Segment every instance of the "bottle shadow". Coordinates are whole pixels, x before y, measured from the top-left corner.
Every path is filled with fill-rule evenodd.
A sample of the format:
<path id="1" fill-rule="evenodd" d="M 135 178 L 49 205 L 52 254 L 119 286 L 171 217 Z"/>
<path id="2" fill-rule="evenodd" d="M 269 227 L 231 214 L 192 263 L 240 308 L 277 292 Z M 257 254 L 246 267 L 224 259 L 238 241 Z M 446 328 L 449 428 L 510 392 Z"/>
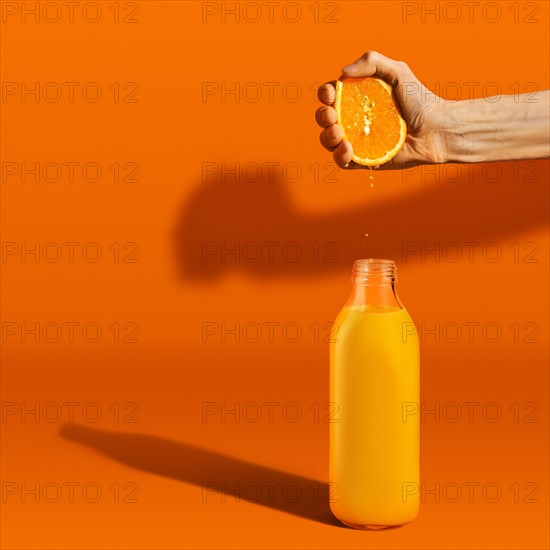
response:
<path id="1" fill-rule="evenodd" d="M 62 426 L 58 434 L 65 439 L 91 447 L 116 460 L 133 468 L 198 486 L 202 488 L 202 496 L 197 505 L 210 501 L 233 502 L 244 501 L 260 505 L 306 519 L 329 525 L 347 528 L 332 516 L 329 506 L 329 484 L 312 479 L 246 461 L 196 446 L 148 434 L 133 434 L 107 431 L 70 423 Z"/>
<path id="2" fill-rule="evenodd" d="M 469 253 L 482 254 L 482 247 L 491 242 L 511 237 L 543 226 L 548 221 L 548 160 L 517 163 L 496 163 L 489 165 L 455 165 L 451 168 L 431 167 L 442 180 L 415 193 L 408 190 L 416 178 L 403 171 L 403 196 L 369 204 L 367 194 L 377 192 L 368 188 L 368 174 L 356 173 L 357 179 L 363 178 L 366 191 L 365 203 L 339 212 L 324 214 L 303 213 L 292 203 L 286 190 L 292 185 L 283 181 L 279 173 L 262 174 L 255 182 L 245 181 L 236 182 L 230 177 L 209 177 L 207 182 L 197 182 L 194 194 L 183 204 L 172 236 L 178 273 L 183 280 L 212 281 L 231 270 L 240 270 L 260 278 L 288 276 L 300 277 L 349 269 L 355 259 L 363 257 L 380 257 L 393 259 L 402 263 L 411 263 L 426 260 L 423 251 L 439 247 L 440 255 L 447 253 L 451 261 L 468 258 Z M 435 261 L 433 252 L 428 258 Z"/>

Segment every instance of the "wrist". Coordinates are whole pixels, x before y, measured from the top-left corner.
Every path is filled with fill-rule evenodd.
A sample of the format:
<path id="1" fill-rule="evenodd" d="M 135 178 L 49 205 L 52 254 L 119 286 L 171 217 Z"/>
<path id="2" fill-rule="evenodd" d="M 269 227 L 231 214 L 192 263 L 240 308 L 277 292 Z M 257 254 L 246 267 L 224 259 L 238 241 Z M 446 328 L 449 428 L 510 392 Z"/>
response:
<path id="1" fill-rule="evenodd" d="M 433 165 L 451 163 L 464 163 L 469 161 L 464 159 L 468 158 L 467 139 L 464 132 L 464 125 L 460 121 L 461 106 L 457 106 L 457 102 L 450 102 L 437 97 L 437 101 L 431 104 L 428 118 L 430 122 L 422 133 L 419 146 L 417 144 L 417 154 L 416 163 Z"/>
<path id="2" fill-rule="evenodd" d="M 439 138 L 443 152 L 444 160 L 441 162 L 450 163 L 462 163 L 475 162 L 470 139 L 468 139 L 468 131 L 466 122 L 464 119 L 465 101 L 459 101 L 454 102 L 448 101 L 443 101 L 441 112 L 441 123 L 439 129 Z"/>

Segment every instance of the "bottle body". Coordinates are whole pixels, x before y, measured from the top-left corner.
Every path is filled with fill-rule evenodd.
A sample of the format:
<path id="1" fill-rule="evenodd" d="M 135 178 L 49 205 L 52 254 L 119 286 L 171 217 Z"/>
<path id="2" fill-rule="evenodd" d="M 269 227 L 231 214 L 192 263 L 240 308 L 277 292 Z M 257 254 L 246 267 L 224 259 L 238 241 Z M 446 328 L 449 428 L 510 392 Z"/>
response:
<path id="1" fill-rule="evenodd" d="M 336 320 L 338 330 L 337 341 L 331 344 L 330 401 L 336 405 L 336 422 L 330 424 L 330 480 L 334 492 L 331 504 L 332 513 L 341 521 L 355 528 L 377 529 L 402 525 L 413 520 L 419 511 L 419 416 L 405 414 L 419 404 L 419 352 L 418 339 L 411 318 L 396 296 L 393 282 L 387 282 L 387 289 L 381 279 L 371 276 L 370 285 L 355 284 L 352 296 Z"/>

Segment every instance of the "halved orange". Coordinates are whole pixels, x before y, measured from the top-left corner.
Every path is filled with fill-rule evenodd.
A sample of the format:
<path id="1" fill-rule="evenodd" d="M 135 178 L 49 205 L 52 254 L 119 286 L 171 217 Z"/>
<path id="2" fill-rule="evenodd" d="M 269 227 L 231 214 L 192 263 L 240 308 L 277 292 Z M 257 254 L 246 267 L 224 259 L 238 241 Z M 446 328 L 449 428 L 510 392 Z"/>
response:
<path id="1" fill-rule="evenodd" d="M 338 123 L 343 129 L 345 138 L 351 143 L 353 150 L 353 159 L 356 163 L 366 166 L 376 166 L 387 162 L 395 156 L 402 147 L 406 138 L 407 130 L 406 124 L 403 118 L 392 87 L 383 80 L 373 77 L 366 78 L 348 78 L 336 81 L 336 92 L 335 107 L 338 118 Z"/>

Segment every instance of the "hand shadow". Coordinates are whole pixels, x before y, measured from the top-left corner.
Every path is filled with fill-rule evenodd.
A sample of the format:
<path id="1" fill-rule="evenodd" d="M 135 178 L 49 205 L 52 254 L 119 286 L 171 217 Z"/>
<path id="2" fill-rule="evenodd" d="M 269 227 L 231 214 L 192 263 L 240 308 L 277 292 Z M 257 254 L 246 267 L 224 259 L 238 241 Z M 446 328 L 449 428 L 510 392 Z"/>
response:
<path id="1" fill-rule="evenodd" d="M 418 177 L 402 171 L 399 177 L 404 178 L 402 196 L 370 204 L 368 198 L 376 191 L 369 188 L 368 173 L 354 172 L 359 185 L 365 185 L 365 202 L 355 207 L 324 214 L 310 214 L 302 212 L 292 204 L 286 191 L 292 184 L 284 183 L 278 173 L 263 173 L 256 182 L 245 181 L 235 182 L 233 177 L 211 177 L 205 182 L 197 182 L 194 193 L 182 207 L 173 236 L 178 272 L 183 279 L 210 281 L 233 269 L 243 270 L 255 277 L 310 276 L 342 270 L 349 271 L 355 259 L 367 257 L 389 258 L 399 262 L 438 261 L 433 254 L 423 255 L 423 251 L 439 246 L 441 252 L 450 242 L 447 252 L 451 262 L 458 261 L 457 253 L 467 260 L 472 249 L 479 259 L 485 245 L 542 227 L 548 221 L 548 162 L 543 160 L 518 163 L 496 163 L 489 165 L 456 165 L 452 167 L 428 167 L 442 179 L 415 193 L 409 191 Z M 447 182 L 441 175 L 448 174 Z"/>
<path id="2" fill-rule="evenodd" d="M 306 519 L 329 525 L 345 527 L 332 516 L 329 506 L 329 484 L 323 482 L 242 460 L 220 453 L 199 447 L 148 434 L 135 434 L 105 431 L 85 426 L 67 423 L 61 427 L 59 434 L 65 439 L 91 447 L 128 466 L 151 473 L 202 487 L 202 503 L 206 504 L 210 498 L 225 502 L 244 501 L 264 506 Z"/>

